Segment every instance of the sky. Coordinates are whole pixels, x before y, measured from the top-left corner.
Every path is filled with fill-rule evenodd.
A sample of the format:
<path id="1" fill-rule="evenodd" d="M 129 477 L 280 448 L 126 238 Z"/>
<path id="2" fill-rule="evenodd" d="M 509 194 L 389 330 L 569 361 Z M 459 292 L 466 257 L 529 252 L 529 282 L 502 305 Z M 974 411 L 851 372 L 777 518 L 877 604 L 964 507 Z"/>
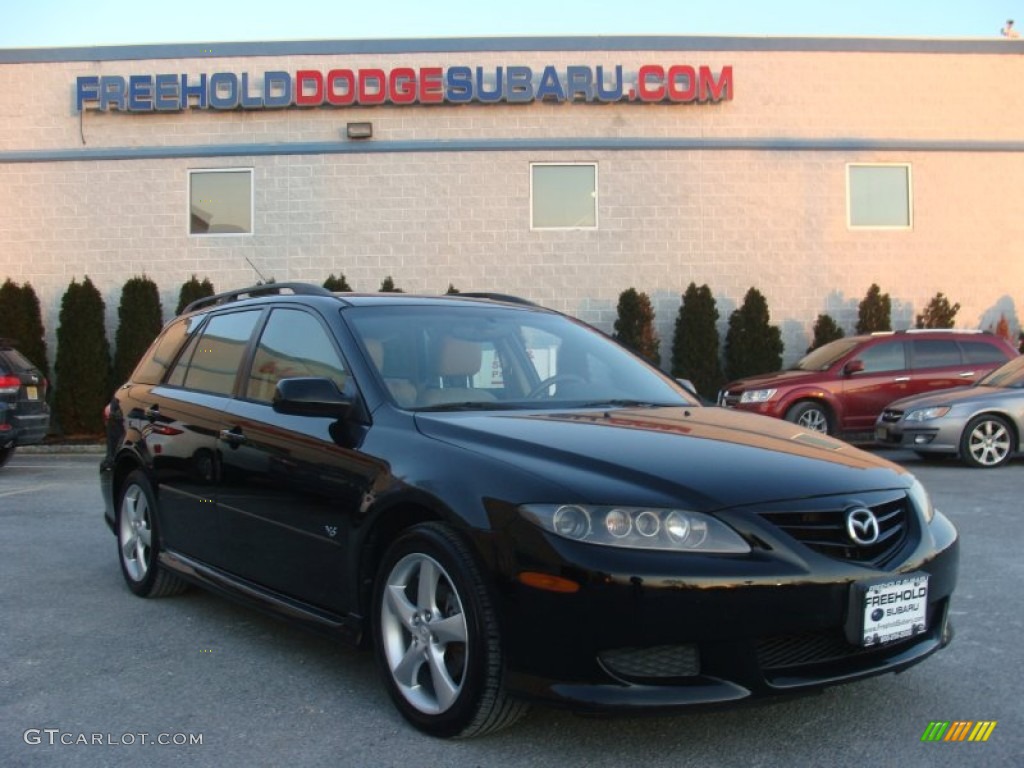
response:
<path id="1" fill-rule="evenodd" d="M 53 47 L 207 42 L 521 36 L 632 35 L 741 35 L 855 37 L 998 38 L 1007 18 L 1021 17 L 1017 27 L 1024 30 L 1024 0 L 625 0 L 403 0 L 300 0 L 290 3 L 255 0 L 90 0 L 0 0 L 0 48 Z"/>

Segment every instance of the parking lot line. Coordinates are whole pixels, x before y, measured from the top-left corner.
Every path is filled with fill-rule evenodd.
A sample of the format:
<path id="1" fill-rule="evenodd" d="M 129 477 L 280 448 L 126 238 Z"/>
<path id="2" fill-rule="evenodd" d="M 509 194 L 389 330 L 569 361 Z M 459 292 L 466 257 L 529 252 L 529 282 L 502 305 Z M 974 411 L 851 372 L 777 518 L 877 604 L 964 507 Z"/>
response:
<path id="1" fill-rule="evenodd" d="M 25 488 L 15 489 L 7 491 L 0 491 L 0 498 L 3 498 L 20 494 L 36 492 L 47 488 L 54 487 L 54 482 Z"/>

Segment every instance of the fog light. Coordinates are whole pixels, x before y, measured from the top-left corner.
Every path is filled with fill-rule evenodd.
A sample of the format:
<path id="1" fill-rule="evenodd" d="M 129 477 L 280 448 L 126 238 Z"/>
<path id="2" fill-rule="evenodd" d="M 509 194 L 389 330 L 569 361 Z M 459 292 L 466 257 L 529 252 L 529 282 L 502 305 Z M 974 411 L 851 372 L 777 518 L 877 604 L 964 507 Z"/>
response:
<path id="1" fill-rule="evenodd" d="M 934 439 L 934 435 L 920 434 L 914 437 L 914 444 L 919 445 L 923 445 L 931 443 Z"/>

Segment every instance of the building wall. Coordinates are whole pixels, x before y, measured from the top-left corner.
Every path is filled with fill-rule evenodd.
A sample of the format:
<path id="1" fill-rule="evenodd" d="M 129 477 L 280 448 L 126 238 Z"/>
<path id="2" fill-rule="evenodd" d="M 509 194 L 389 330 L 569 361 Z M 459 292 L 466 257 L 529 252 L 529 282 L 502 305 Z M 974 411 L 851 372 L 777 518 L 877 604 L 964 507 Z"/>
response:
<path id="1" fill-rule="evenodd" d="M 619 292 L 633 285 L 655 300 L 666 362 L 680 294 L 692 280 L 712 287 L 724 325 L 751 285 L 765 293 L 774 322 L 782 326 L 788 362 L 805 350 L 817 313 L 829 312 L 851 331 L 858 303 L 873 281 L 892 296 L 895 326 L 905 328 L 938 290 L 960 304 L 961 327 L 988 327 L 1004 313 L 1016 327 L 1018 302 L 1024 300 L 1024 261 L 1021 257 L 1024 102 L 1011 86 L 1024 80 L 1024 58 L 1006 53 L 1017 43 L 891 46 L 898 50 L 853 50 L 824 41 L 814 50 L 747 49 L 735 40 L 718 50 L 690 50 L 681 38 L 676 50 L 615 49 L 557 50 L 338 53 L 309 55 L 160 58 L 169 48 L 143 49 L 146 59 L 19 61 L 15 51 L 0 57 L 0 276 L 31 282 L 40 295 L 52 349 L 60 299 L 70 280 L 88 274 L 104 294 L 112 337 L 121 285 L 131 276 L 145 273 L 159 284 L 168 316 L 182 282 L 194 273 L 223 289 L 253 284 L 258 273 L 279 280 L 316 280 L 342 271 L 356 290 L 374 290 L 388 274 L 407 292 L 442 293 L 448 286 L 519 294 L 610 329 Z M 732 66 L 735 98 L 724 103 L 699 105 L 565 104 L 369 107 L 149 114 L 76 112 L 73 88 L 77 75 L 187 73 L 411 66 L 622 65 L 628 73 L 648 63 Z M 597 162 L 599 169 L 598 230 L 530 231 L 530 162 Z M 253 167 L 256 213 L 253 235 L 192 237 L 187 234 L 189 168 Z M 846 164 L 853 162 L 907 162 L 912 166 L 914 223 L 911 230 L 849 230 L 846 221 Z M 344 124 L 371 120 L 375 138 L 361 144 L 344 139 Z M 182 146 L 193 156 L 162 156 Z"/>

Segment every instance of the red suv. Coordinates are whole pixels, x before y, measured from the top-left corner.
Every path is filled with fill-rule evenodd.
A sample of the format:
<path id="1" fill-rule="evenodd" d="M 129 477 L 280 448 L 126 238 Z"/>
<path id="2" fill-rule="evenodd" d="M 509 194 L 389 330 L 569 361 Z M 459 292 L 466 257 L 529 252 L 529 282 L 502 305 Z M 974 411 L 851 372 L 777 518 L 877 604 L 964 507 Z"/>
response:
<path id="1" fill-rule="evenodd" d="M 812 351 L 789 370 L 759 375 L 729 383 L 720 393 L 718 404 L 788 420 L 809 429 L 834 434 L 872 432 L 877 418 L 886 405 L 899 398 L 972 383 L 1018 354 L 1009 344 L 994 334 L 979 331 L 912 330 L 849 337 L 837 340 Z"/>

